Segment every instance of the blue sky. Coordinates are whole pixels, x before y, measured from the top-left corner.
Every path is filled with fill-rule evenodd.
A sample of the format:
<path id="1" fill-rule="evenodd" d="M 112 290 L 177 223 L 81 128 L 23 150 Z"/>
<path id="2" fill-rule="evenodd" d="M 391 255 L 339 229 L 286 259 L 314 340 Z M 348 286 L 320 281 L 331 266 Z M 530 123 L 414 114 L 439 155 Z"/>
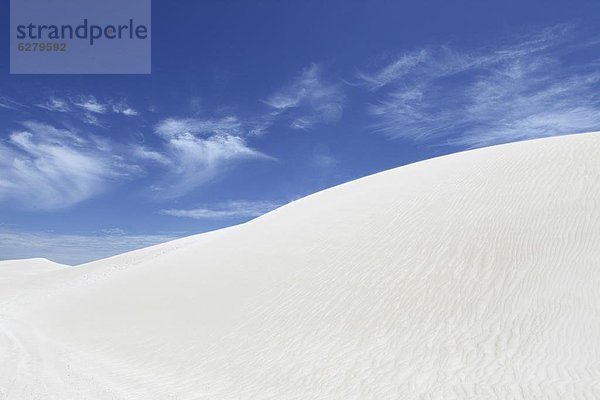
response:
<path id="1" fill-rule="evenodd" d="M 595 19 L 600 13 L 600 3 L 589 1 L 551 2 L 458 2 L 436 1 L 393 2 L 333 1 L 188 1 L 152 1 L 152 75 L 8 75 L 8 35 L 0 40 L 4 62 L 0 64 L 0 258 L 44 257 L 73 264 L 180 237 L 243 222 L 276 207 L 322 189 L 399 165 L 475 147 L 559 134 L 600 130 L 600 30 Z M 2 23 L 8 25 L 8 2 L 1 2 Z"/>

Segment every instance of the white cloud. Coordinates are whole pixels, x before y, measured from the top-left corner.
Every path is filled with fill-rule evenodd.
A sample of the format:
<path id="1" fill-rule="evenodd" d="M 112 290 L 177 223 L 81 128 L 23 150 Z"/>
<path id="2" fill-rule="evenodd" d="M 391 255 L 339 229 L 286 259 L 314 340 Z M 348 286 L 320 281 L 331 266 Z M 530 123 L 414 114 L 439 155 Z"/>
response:
<path id="1" fill-rule="evenodd" d="M 236 117 L 227 117 L 218 119 L 172 118 L 163 120 L 156 125 L 155 132 L 163 140 L 164 154 L 170 161 L 170 173 L 165 183 L 156 187 L 162 188 L 161 195 L 168 198 L 182 195 L 209 181 L 218 175 L 229 166 L 244 159 L 272 159 L 268 156 L 249 147 L 242 135 L 245 133 L 243 125 Z"/>
<path id="2" fill-rule="evenodd" d="M 120 230 L 109 230 L 99 235 L 86 235 L 41 233 L 19 232 L 5 229 L 0 231 L 0 259 L 12 259 L 42 257 L 47 258 L 53 261 L 70 265 L 77 265 L 82 263 L 104 258 L 129 251 L 169 241 L 177 238 L 177 236 L 164 234 L 148 235 L 136 235 L 128 234 Z"/>
<path id="3" fill-rule="evenodd" d="M 49 111 L 58 112 L 69 112 L 73 110 L 66 100 L 59 98 L 54 97 L 50 97 L 46 102 L 36 105 L 39 107 L 45 109 Z"/>
<path id="4" fill-rule="evenodd" d="M 22 104 L 18 102 L 17 102 L 10 98 L 5 96 L 0 96 L 0 108 L 3 108 L 11 110 L 17 110 L 17 109 L 25 107 L 26 106 Z"/>
<path id="5" fill-rule="evenodd" d="M 600 81 L 600 75 L 592 64 L 587 68 L 570 67 L 564 58 L 582 46 L 566 26 L 558 26 L 521 39 L 511 44 L 505 44 L 470 52 L 463 52 L 444 47 L 422 49 L 403 55 L 377 71 L 357 74 L 361 83 L 376 94 L 379 99 L 368 109 L 377 121 L 374 129 L 391 137 L 427 141 L 435 138 L 438 142 L 472 147 L 536 137 L 596 130 L 600 127 L 600 99 L 597 95 Z"/>
<path id="6" fill-rule="evenodd" d="M 223 117 L 224 118 L 214 119 L 182 118 L 168 118 L 159 122 L 155 128 L 156 133 L 167 139 L 178 137 L 185 135 L 208 136 L 218 134 L 233 136 L 242 136 L 245 132 L 242 124 L 237 117 L 233 116 Z"/>
<path id="7" fill-rule="evenodd" d="M 284 116 L 290 119 L 290 126 L 297 129 L 307 129 L 318 123 L 325 122 L 334 122 L 340 119 L 343 113 L 344 97 L 340 85 L 327 82 L 322 78 L 321 70 L 318 65 L 314 64 L 303 70 L 299 77 L 279 91 L 268 98 L 265 103 L 273 109 L 273 115 Z"/>
<path id="8" fill-rule="evenodd" d="M 117 156 L 96 147 L 92 141 L 69 130 L 59 129 L 49 125 L 30 121 L 23 123 L 24 130 L 16 131 L 10 134 L 5 144 L 0 144 L 0 200 L 8 200 L 14 202 L 19 206 L 31 209 L 46 210 L 64 208 L 80 202 L 104 190 L 108 183 L 136 172 L 136 166 L 127 164 Z"/>
<path id="9" fill-rule="evenodd" d="M 191 209 L 169 209 L 161 210 L 161 214 L 178 217 L 184 217 L 196 219 L 217 219 L 240 218 L 249 218 L 260 216 L 282 205 L 281 203 L 266 201 L 231 201 L 218 205 L 215 207 L 203 207 Z"/>
<path id="10" fill-rule="evenodd" d="M 166 165 L 171 164 L 171 160 L 165 155 L 157 151 L 151 150 L 143 146 L 138 145 L 131 146 L 132 155 L 136 158 L 142 160 L 148 160 L 159 164 Z"/>
<path id="11" fill-rule="evenodd" d="M 79 118 L 84 122 L 90 125 L 92 125 L 100 127 L 104 127 L 104 125 L 97 116 L 87 112 L 79 115 Z"/>
<path id="12" fill-rule="evenodd" d="M 22 208 L 37 210 L 50 210 L 66 208 L 101 193 L 109 187 L 142 174 L 150 168 L 159 168 L 152 184 L 155 196 L 161 198 L 173 198 L 181 196 L 208 182 L 243 160 L 272 158 L 250 147 L 243 136 L 244 127 L 235 117 L 218 119 L 169 119 L 159 122 L 155 131 L 160 140 L 154 148 L 145 145 L 116 143 L 109 138 L 84 134 L 73 129 L 60 129 L 50 125 L 29 121 L 21 123 L 23 129 L 14 131 L 0 145 L 0 201 Z"/>
<path id="13" fill-rule="evenodd" d="M 417 67 L 431 60 L 432 55 L 430 49 L 421 49 L 416 51 L 403 54 L 381 69 L 371 74 L 360 72 L 357 75 L 362 84 L 373 90 L 379 88 L 404 77 L 413 71 Z"/>
<path id="14" fill-rule="evenodd" d="M 74 105 L 81 108 L 90 113 L 103 114 L 107 113 L 109 109 L 108 105 L 100 102 L 93 96 L 89 96 L 74 102 Z"/>
<path id="15" fill-rule="evenodd" d="M 113 112 L 118 114 L 122 114 L 126 116 L 136 116 L 140 113 L 125 103 L 123 102 L 119 102 L 121 103 L 113 104 L 112 106 L 112 110 Z"/>
<path id="16" fill-rule="evenodd" d="M 118 101 L 114 100 L 110 100 L 105 102 L 99 101 L 95 96 L 80 96 L 77 99 L 69 98 L 50 97 L 43 103 L 36 104 L 37 107 L 54 112 L 67 113 L 71 113 L 82 121 L 88 124 L 98 126 L 104 126 L 99 117 L 110 113 L 119 114 L 130 117 L 136 116 L 140 113 L 122 100 Z"/>
<path id="17" fill-rule="evenodd" d="M 252 137 L 255 136 L 261 136 L 266 133 L 276 119 L 276 115 L 269 114 L 265 115 L 259 116 L 246 122 L 247 127 L 247 131 L 246 136 Z"/>
<path id="18" fill-rule="evenodd" d="M 204 139 L 191 136 L 169 139 L 168 144 L 169 151 L 172 155 L 172 160 L 176 162 L 175 166 L 174 175 L 178 179 L 172 187 L 173 191 L 170 195 L 175 196 L 185 193 L 215 177 L 229 163 L 245 159 L 268 159 L 266 155 L 248 147 L 242 138 L 224 135 L 219 135 Z"/>

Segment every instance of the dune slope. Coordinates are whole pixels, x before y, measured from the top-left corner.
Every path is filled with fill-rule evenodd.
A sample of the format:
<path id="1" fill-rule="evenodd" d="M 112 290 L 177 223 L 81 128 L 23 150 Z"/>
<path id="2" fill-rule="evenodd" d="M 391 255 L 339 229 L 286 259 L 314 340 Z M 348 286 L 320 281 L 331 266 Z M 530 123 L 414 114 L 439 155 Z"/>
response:
<path id="1" fill-rule="evenodd" d="M 55 270 L 0 295 L 0 399 L 547 399 L 600 399 L 600 185 L 600 134 L 593 133 L 536 140 L 458 153 L 387 171 L 308 196 L 245 224 L 152 247 L 76 267 Z"/>
<path id="2" fill-rule="evenodd" d="M 33 258 L 31 259 L 7 260 L 0 260 L 0 293 L 14 285 L 30 280 L 45 273 L 55 271 L 69 266 L 61 264 L 42 258 Z"/>

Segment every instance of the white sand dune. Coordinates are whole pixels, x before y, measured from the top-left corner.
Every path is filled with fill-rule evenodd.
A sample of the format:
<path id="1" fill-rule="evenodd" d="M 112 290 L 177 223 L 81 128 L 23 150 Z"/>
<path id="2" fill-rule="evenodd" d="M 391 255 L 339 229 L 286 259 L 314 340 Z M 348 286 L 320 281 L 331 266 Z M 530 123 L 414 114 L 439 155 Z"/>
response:
<path id="1" fill-rule="evenodd" d="M 68 266 L 62 264 L 56 263 L 44 258 L 33 258 L 29 259 L 9 260 L 0 260 L 0 280 L 13 278 L 17 276 L 31 276 L 60 269 Z"/>
<path id="2" fill-rule="evenodd" d="M 301 199 L 243 225 L 195 236 L 71 268 L 59 268 L 0 292 L 0 399 L 195 399 L 600 399 L 600 134 L 593 133 L 522 142 L 465 152 L 413 164 L 354 181 Z"/>
<path id="3" fill-rule="evenodd" d="M 30 259 L 10 260 L 0 260 L 0 293 L 4 293 L 3 288 L 6 290 L 12 286 L 18 285 L 20 282 L 29 281 L 33 278 L 45 273 L 55 271 L 67 267 L 66 265 L 59 264 L 43 258 L 34 258 Z"/>

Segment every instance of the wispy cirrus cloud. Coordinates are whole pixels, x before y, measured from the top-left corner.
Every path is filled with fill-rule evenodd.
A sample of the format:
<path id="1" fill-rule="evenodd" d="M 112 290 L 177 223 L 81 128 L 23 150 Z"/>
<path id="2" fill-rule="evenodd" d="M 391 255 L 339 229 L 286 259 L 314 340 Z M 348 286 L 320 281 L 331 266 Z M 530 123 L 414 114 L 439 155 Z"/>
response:
<path id="1" fill-rule="evenodd" d="M 430 61 L 432 57 L 432 53 L 430 49 L 421 49 L 413 52 L 403 54 L 382 68 L 370 74 L 363 72 L 357 73 L 357 76 L 361 82 L 361 84 L 372 90 L 380 88 L 396 81 L 406 76 L 417 67 L 425 63 Z"/>
<path id="2" fill-rule="evenodd" d="M 301 74 L 290 83 L 264 101 L 273 110 L 271 115 L 288 118 L 290 126 L 297 129 L 307 129 L 318 123 L 327 122 L 335 122 L 341 118 L 345 99 L 340 85 L 326 81 L 322 76 L 321 68 L 314 64 L 304 69 Z"/>
<path id="3" fill-rule="evenodd" d="M 73 110 L 70 104 L 65 100 L 60 98 L 54 97 L 49 97 L 46 101 L 42 103 L 36 104 L 37 107 L 50 111 L 55 112 L 69 112 Z"/>
<path id="4" fill-rule="evenodd" d="M 0 96 L 0 108 L 2 108 L 10 110 L 17 110 L 17 109 L 26 107 L 25 105 L 10 98 L 6 96 Z"/>
<path id="5" fill-rule="evenodd" d="M 247 201 L 239 200 L 237 201 L 230 201 L 210 207 L 201 207 L 190 209 L 165 209 L 160 211 L 163 214 L 176 217 L 183 217 L 197 219 L 218 219 L 241 218 L 252 218 L 262 215 L 279 207 L 283 203 L 268 201 Z"/>
<path id="6" fill-rule="evenodd" d="M 139 112 L 128 105 L 128 104 L 124 102 L 120 102 L 115 104 L 114 105 L 113 103 L 111 108 L 114 113 L 120 114 L 131 117 L 131 116 L 135 116 L 139 115 Z"/>
<path id="7" fill-rule="evenodd" d="M 163 197 L 171 198 L 180 196 L 189 192 L 212 179 L 228 167 L 243 160 L 254 159 L 273 159 L 265 154 L 250 147 L 245 138 L 246 131 L 243 124 L 235 117 L 201 119 L 193 118 L 170 118 L 160 121 L 155 127 L 155 133 L 161 138 L 164 149 L 162 153 L 170 160 L 168 164 L 170 170 L 164 184 L 158 186 Z M 147 155 L 152 153 L 153 149 L 144 149 Z"/>
<path id="8" fill-rule="evenodd" d="M 155 126 L 155 132 L 165 138 L 171 138 L 186 135 L 204 136 L 219 135 L 240 136 L 244 135 L 245 131 L 242 123 L 236 116 L 226 116 L 228 117 L 203 119 L 197 118 L 168 118 L 161 121 Z"/>
<path id="9" fill-rule="evenodd" d="M 76 101 L 72 104 L 88 112 L 98 114 L 104 114 L 108 112 L 110 108 L 109 108 L 108 104 L 100 103 L 95 97 L 91 96 L 87 96 Z"/>
<path id="10" fill-rule="evenodd" d="M 153 195 L 159 198 L 166 199 L 182 196 L 222 174 L 243 160 L 259 159 L 268 160 L 272 158 L 248 145 L 246 140 L 247 128 L 234 117 L 209 119 L 171 118 L 160 121 L 152 132 L 156 137 L 152 140 L 153 146 L 129 142 L 116 142 L 111 138 L 86 134 L 84 130 L 59 128 L 53 125 L 31 121 L 21 122 L 20 129 L 12 130 L 0 144 L 0 202 L 10 203 L 20 208 L 35 210 L 53 210 L 69 207 L 99 194 L 123 181 L 138 178 L 151 171 Z"/>
<path id="11" fill-rule="evenodd" d="M 12 201 L 22 207 L 40 210 L 49 210 L 69 207 L 103 191 L 110 182 L 139 173 L 138 166 L 127 163 L 107 149 L 101 149 L 89 138 L 65 129 L 60 129 L 50 125 L 31 121 L 21 123 L 23 129 L 14 131 L 0 146 L 0 200 Z"/>
<path id="12" fill-rule="evenodd" d="M 119 228 L 110 228 L 97 234 L 60 234 L 49 232 L 40 232 L 34 233 L 4 229 L 0 229 L 0 259 L 12 259 L 42 257 L 47 258 L 53 261 L 69 265 L 77 265 L 134 250 L 177 239 L 179 235 L 167 234 L 141 235 L 128 233 Z"/>
<path id="13" fill-rule="evenodd" d="M 103 126 L 101 119 L 109 114 L 119 114 L 129 117 L 133 117 L 139 115 L 138 111 L 129 105 L 126 101 L 112 99 L 105 101 L 98 100 L 95 96 L 87 95 L 88 96 L 66 97 L 63 98 L 52 96 L 48 98 L 43 102 L 36 104 L 37 107 L 48 111 L 69 114 L 88 124 L 98 126 Z"/>
<path id="14" fill-rule="evenodd" d="M 142 145 L 137 144 L 133 144 L 130 148 L 131 153 L 134 158 L 140 160 L 144 160 L 163 165 L 169 165 L 172 163 L 171 159 L 161 152 L 153 150 L 147 148 Z"/>
<path id="15" fill-rule="evenodd" d="M 597 130 L 600 126 L 600 97 L 597 93 L 600 88 L 600 75 L 597 71 L 599 59 L 585 66 L 569 64 L 569 57 L 578 52 L 588 52 L 598 44 L 579 42 L 576 34 L 569 26 L 561 25 L 502 44 L 467 52 L 443 46 L 420 49 L 400 56 L 380 69 L 368 73 L 362 72 L 357 75 L 360 84 L 372 91 L 378 99 L 370 106 L 369 111 L 376 121 L 375 130 L 391 137 L 425 141 L 436 139 L 437 143 L 473 147 L 558 134 Z"/>

